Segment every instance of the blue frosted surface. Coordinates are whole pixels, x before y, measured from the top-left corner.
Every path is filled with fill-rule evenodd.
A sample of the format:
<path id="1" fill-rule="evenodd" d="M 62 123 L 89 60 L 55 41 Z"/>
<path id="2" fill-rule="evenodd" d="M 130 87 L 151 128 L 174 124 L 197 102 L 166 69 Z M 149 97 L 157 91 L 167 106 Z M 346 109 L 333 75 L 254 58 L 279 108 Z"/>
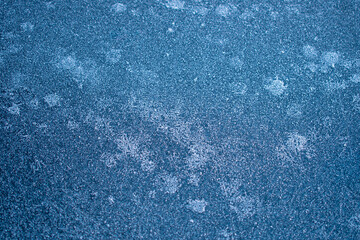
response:
<path id="1" fill-rule="evenodd" d="M 271 1 L 139 0 L 25 1 L 0 1 L 0 185 L 0 239 L 360 239 L 360 0 Z"/>

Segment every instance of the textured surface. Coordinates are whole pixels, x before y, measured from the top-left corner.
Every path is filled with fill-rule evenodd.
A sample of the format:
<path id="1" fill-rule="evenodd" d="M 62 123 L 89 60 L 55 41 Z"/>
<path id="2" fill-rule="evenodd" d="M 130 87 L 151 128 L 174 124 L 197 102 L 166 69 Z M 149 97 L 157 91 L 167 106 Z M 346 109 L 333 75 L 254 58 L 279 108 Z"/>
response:
<path id="1" fill-rule="evenodd" d="M 0 239 L 360 239 L 360 28 L 360 1 L 304 1 L 231 1 L 179 0 L 115 1 L 101 0 L 73 1 L 55 0 L 50 2 L 30 1 L 1 1 L 0 78 Z"/>

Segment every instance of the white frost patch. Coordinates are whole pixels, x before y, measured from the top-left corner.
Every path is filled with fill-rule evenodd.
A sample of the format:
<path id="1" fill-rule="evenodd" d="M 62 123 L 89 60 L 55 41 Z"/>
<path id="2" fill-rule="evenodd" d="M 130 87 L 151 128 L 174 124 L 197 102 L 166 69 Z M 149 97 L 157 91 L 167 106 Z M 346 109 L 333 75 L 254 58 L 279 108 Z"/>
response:
<path id="1" fill-rule="evenodd" d="M 282 166 L 288 166 L 289 164 L 293 167 L 295 167 L 303 171 L 305 167 L 302 162 L 303 157 L 310 159 L 315 158 L 316 154 L 314 147 L 310 144 L 308 138 L 297 133 L 298 132 L 293 132 L 288 135 L 288 139 L 286 140 L 285 144 L 278 147 L 276 147 L 277 155 L 280 161 Z"/>
<path id="2" fill-rule="evenodd" d="M 336 81 L 331 80 L 324 82 L 324 85 L 326 90 L 332 92 L 330 91 L 342 90 L 346 89 L 347 86 L 345 82 L 338 82 Z"/>
<path id="3" fill-rule="evenodd" d="M 119 154 L 115 154 L 107 152 L 103 153 L 100 157 L 100 161 L 105 163 L 106 166 L 110 168 L 116 166 L 117 162 L 117 161 L 121 159 L 121 155 Z"/>
<path id="4" fill-rule="evenodd" d="M 115 12 L 116 13 L 121 13 L 126 11 L 127 7 L 127 6 L 121 3 L 116 3 L 111 6 L 111 11 Z"/>
<path id="5" fill-rule="evenodd" d="M 360 95 L 358 94 L 356 95 L 354 95 L 353 97 L 352 104 L 353 102 L 353 107 L 356 111 L 360 112 Z"/>
<path id="6" fill-rule="evenodd" d="M 236 6 L 235 6 L 231 4 L 220 4 L 215 10 L 216 14 L 221 16 L 223 17 L 227 17 L 231 15 L 232 14 L 237 11 L 237 10 Z"/>
<path id="7" fill-rule="evenodd" d="M 75 122 L 76 121 L 69 120 L 67 124 L 67 128 L 71 130 L 74 130 L 79 128 L 79 123 Z"/>
<path id="8" fill-rule="evenodd" d="M 62 54 L 61 50 L 57 55 L 61 55 L 56 57 L 55 63 L 56 67 L 60 69 L 60 70 L 67 71 L 71 74 L 76 83 L 78 84 L 79 88 L 82 88 L 84 83 L 94 84 L 98 84 L 101 80 L 101 78 L 97 73 L 98 70 L 95 62 L 90 60 L 84 61 L 83 62 L 78 60 L 72 55 L 62 55 Z"/>
<path id="9" fill-rule="evenodd" d="M 34 26 L 33 24 L 29 22 L 24 22 L 26 23 L 22 23 L 21 26 L 22 30 L 25 32 L 29 32 L 33 31 Z"/>
<path id="10" fill-rule="evenodd" d="M 60 106 L 60 97 L 56 94 L 48 94 L 50 95 L 46 95 L 44 98 L 45 102 L 51 107 Z"/>
<path id="11" fill-rule="evenodd" d="M 241 19 L 245 20 L 249 20 L 255 18 L 255 13 L 252 11 L 248 9 L 245 9 L 244 11 L 240 16 Z"/>
<path id="12" fill-rule="evenodd" d="M 29 106 L 34 109 L 38 109 L 39 107 L 39 100 L 36 98 L 32 99 L 29 103 Z"/>
<path id="13" fill-rule="evenodd" d="M 179 9 L 184 9 L 185 2 L 184 1 L 176 0 L 167 0 L 166 7 L 178 10 Z"/>
<path id="14" fill-rule="evenodd" d="M 305 65 L 305 69 L 309 69 L 310 71 L 314 73 L 315 72 L 318 70 L 319 66 L 317 64 L 310 62 L 312 63 L 309 63 Z"/>
<path id="15" fill-rule="evenodd" d="M 112 49 L 106 53 L 106 59 L 109 63 L 113 64 L 118 63 L 121 59 L 122 55 L 122 51 L 119 49 Z"/>
<path id="16" fill-rule="evenodd" d="M 242 60 L 239 56 L 236 56 L 230 59 L 230 65 L 236 69 L 237 70 L 241 70 L 244 64 L 243 58 Z"/>
<path id="17" fill-rule="evenodd" d="M 57 66 L 60 68 L 62 68 L 66 70 L 71 70 L 76 68 L 77 62 L 75 58 L 71 56 L 65 56 L 67 57 L 62 57 L 62 58 Z"/>
<path id="18" fill-rule="evenodd" d="M 138 139 L 131 136 L 126 135 L 128 134 L 124 134 L 119 137 L 120 138 L 115 139 L 115 143 L 117 144 L 118 149 L 119 149 L 124 153 L 131 156 L 132 157 L 137 157 L 139 152 L 139 141 Z"/>
<path id="19" fill-rule="evenodd" d="M 200 176 L 197 174 L 191 174 L 190 173 L 188 181 L 190 185 L 191 184 L 198 187 L 200 182 Z"/>
<path id="20" fill-rule="evenodd" d="M 291 104 L 287 110 L 287 114 L 288 116 L 293 118 L 297 118 L 301 117 L 302 113 L 302 106 L 298 104 L 292 104 L 292 106 Z"/>
<path id="21" fill-rule="evenodd" d="M 322 59 L 325 65 L 335 67 L 335 63 L 336 65 L 339 61 L 339 57 L 340 58 L 338 53 L 334 52 L 327 52 L 323 54 Z"/>
<path id="22" fill-rule="evenodd" d="M 231 83 L 230 87 L 232 91 L 235 95 L 244 95 L 247 91 L 247 85 L 245 83 L 241 82 L 236 82 L 238 83 Z"/>
<path id="23" fill-rule="evenodd" d="M 209 9 L 205 7 L 199 6 L 192 6 L 191 5 L 190 10 L 193 14 L 199 14 L 203 16 L 207 15 L 207 14 L 209 11 Z"/>
<path id="24" fill-rule="evenodd" d="M 186 163 L 188 168 L 192 170 L 198 169 L 204 167 L 213 153 L 211 146 L 201 141 L 198 142 L 190 146 L 190 151 L 191 155 L 187 158 Z"/>
<path id="25" fill-rule="evenodd" d="M 205 209 L 208 204 L 204 199 L 200 200 L 189 200 L 188 203 L 188 208 L 197 213 L 204 213 L 205 211 Z"/>
<path id="26" fill-rule="evenodd" d="M 254 215 L 256 211 L 256 203 L 255 199 L 252 198 L 247 196 L 241 196 L 241 195 L 234 198 L 231 200 L 230 209 L 234 211 L 238 216 L 239 219 L 242 219 L 250 217 Z"/>
<path id="27" fill-rule="evenodd" d="M 290 134 L 286 143 L 287 147 L 294 152 L 300 152 L 306 149 L 306 145 L 308 140 L 307 139 L 306 137 L 302 136 L 295 132 Z"/>
<path id="28" fill-rule="evenodd" d="M 166 176 L 164 179 L 164 184 L 165 182 L 164 188 L 165 186 L 165 191 L 168 193 L 173 194 L 178 190 L 179 186 L 179 181 L 177 177 L 170 176 Z"/>
<path id="29" fill-rule="evenodd" d="M 20 115 L 20 109 L 18 104 L 14 104 L 14 102 L 11 107 L 8 108 L 9 113 L 15 115 Z"/>
<path id="30" fill-rule="evenodd" d="M 360 83 L 360 74 L 355 74 L 350 78 L 351 82 L 356 83 Z"/>
<path id="31" fill-rule="evenodd" d="M 114 204 L 115 203 L 115 199 L 111 194 L 108 198 L 108 200 L 110 204 Z"/>
<path id="32" fill-rule="evenodd" d="M 169 194 L 173 194 L 177 192 L 180 186 L 180 182 L 178 178 L 175 176 L 164 174 L 165 175 L 161 175 L 158 180 L 157 180 L 161 190 Z"/>
<path id="33" fill-rule="evenodd" d="M 360 229 L 360 214 L 357 214 L 355 215 L 349 219 L 348 223 L 349 222 L 350 229 L 351 228 L 352 228 L 357 231 L 359 231 Z"/>
<path id="34" fill-rule="evenodd" d="M 284 82 L 276 78 L 276 79 L 271 81 L 268 85 L 265 85 L 265 89 L 266 89 L 272 93 L 272 94 L 276 96 L 281 96 L 279 95 L 283 94 L 287 87 L 285 86 Z"/>
<path id="35" fill-rule="evenodd" d="M 193 153 L 192 155 L 187 158 L 186 163 L 189 169 L 193 169 L 192 170 L 201 168 L 205 166 L 208 159 L 207 160 L 207 156 L 201 155 L 197 153 Z"/>
<path id="36" fill-rule="evenodd" d="M 141 163 L 141 169 L 146 172 L 153 172 L 155 170 L 156 166 L 156 165 L 153 161 L 149 160 L 142 160 Z"/>
<path id="37" fill-rule="evenodd" d="M 146 149 L 137 154 L 137 158 L 139 158 L 141 163 L 141 169 L 146 172 L 152 172 L 154 171 L 156 167 L 156 163 L 150 159 L 151 152 Z"/>
<path id="38" fill-rule="evenodd" d="M 307 45 L 303 47 L 303 52 L 305 56 L 305 57 L 310 58 L 312 59 L 317 57 L 318 55 L 318 53 L 316 49 L 315 48 L 315 47 L 308 45 Z"/>
<path id="39" fill-rule="evenodd" d="M 245 193 L 245 194 L 238 190 L 243 186 L 241 182 L 237 180 L 235 180 L 230 183 L 222 182 L 220 184 L 221 190 L 222 188 L 223 193 L 227 198 L 229 202 L 229 205 L 230 209 L 236 213 L 239 219 L 244 219 L 253 216 L 256 212 L 259 206 L 259 202 L 257 199 L 250 196 Z"/>

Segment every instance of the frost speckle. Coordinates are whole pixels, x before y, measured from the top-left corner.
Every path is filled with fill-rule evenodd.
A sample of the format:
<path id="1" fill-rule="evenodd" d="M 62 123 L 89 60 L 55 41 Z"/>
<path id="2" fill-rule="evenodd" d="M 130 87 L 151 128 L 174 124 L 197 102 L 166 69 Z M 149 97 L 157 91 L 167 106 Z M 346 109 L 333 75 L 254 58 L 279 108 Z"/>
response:
<path id="1" fill-rule="evenodd" d="M 190 11 L 194 14 L 198 14 L 203 16 L 207 15 L 207 14 L 209 11 L 209 9 L 205 7 L 199 6 L 192 6 L 191 8 L 190 6 Z"/>
<path id="2" fill-rule="evenodd" d="M 288 116 L 293 118 L 297 118 L 301 117 L 302 113 L 302 106 L 298 104 L 293 104 L 289 106 L 287 110 L 287 114 Z"/>
<path id="3" fill-rule="evenodd" d="M 239 56 L 235 56 L 236 57 L 232 57 L 230 60 L 230 65 L 233 67 L 237 70 L 241 70 L 244 64 L 243 58 L 242 60 Z"/>
<path id="4" fill-rule="evenodd" d="M 34 109 L 38 109 L 39 107 L 39 100 L 36 98 L 32 99 L 29 103 L 29 106 Z"/>
<path id="5" fill-rule="evenodd" d="M 350 78 L 351 82 L 356 83 L 360 83 L 360 74 L 355 74 Z"/>
<path id="6" fill-rule="evenodd" d="M 287 88 L 284 83 L 284 82 L 276 78 L 276 79 L 271 81 L 268 85 L 265 85 L 265 89 L 266 89 L 272 93 L 273 95 L 278 96 L 282 95 L 286 89 Z"/>
<path id="7" fill-rule="evenodd" d="M 121 155 L 120 154 L 116 154 L 108 152 L 103 153 L 100 157 L 100 161 L 105 163 L 106 166 L 110 168 L 116 166 L 117 162 L 117 161 L 121 159 Z"/>
<path id="8" fill-rule="evenodd" d="M 169 194 L 173 194 L 177 192 L 180 186 L 180 182 L 178 178 L 175 176 L 167 174 L 163 174 L 158 178 L 157 183 L 160 187 L 161 190 Z"/>
<path id="9" fill-rule="evenodd" d="M 232 91 L 235 95 L 244 95 L 247 91 L 247 85 L 245 83 L 241 82 L 235 82 L 237 83 L 232 83 L 230 86 L 230 87 Z"/>
<path id="10" fill-rule="evenodd" d="M 236 6 L 235 6 L 231 4 L 220 4 L 215 10 L 216 14 L 223 17 L 227 17 L 231 15 L 232 14 L 237 11 L 237 10 Z"/>
<path id="11" fill-rule="evenodd" d="M 310 58 L 316 58 L 318 55 L 318 53 L 316 49 L 315 48 L 315 47 L 308 45 L 307 45 L 303 47 L 303 52 L 305 57 Z"/>
<path id="12" fill-rule="evenodd" d="M 20 109 L 18 104 L 14 104 L 14 102 L 11 107 L 8 108 L 9 113 L 15 115 L 20 115 Z"/>
<path id="13" fill-rule="evenodd" d="M 204 213 L 205 211 L 205 209 L 208 204 L 204 199 L 200 200 L 189 200 L 188 203 L 188 208 L 197 213 Z"/>
<path id="14" fill-rule="evenodd" d="M 322 58 L 325 65 L 328 66 L 335 67 L 335 63 L 336 65 L 339 61 L 339 57 L 340 58 L 338 53 L 334 52 L 327 52 L 325 53 L 324 53 Z"/>
<path id="15" fill-rule="evenodd" d="M 185 2 L 184 1 L 176 0 L 167 0 L 166 7 L 178 10 L 179 9 L 184 9 Z"/>
<path id="16" fill-rule="evenodd" d="M 49 106 L 50 107 L 60 106 L 60 97 L 56 94 L 48 94 L 50 95 L 46 95 L 44 98 L 45 101 Z"/>
<path id="17" fill-rule="evenodd" d="M 122 51 L 119 49 L 112 49 L 106 53 L 106 59 L 109 63 L 113 64 L 118 63 L 121 59 L 122 55 Z"/>
<path id="18" fill-rule="evenodd" d="M 112 5 L 111 10 L 112 11 L 116 13 L 121 13 L 126 11 L 127 7 L 127 6 L 121 3 L 116 3 Z"/>
<path id="19" fill-rule="evenodd" d="M 26 23 L 22 23 L 21 26 L 22 30 L 25 32 L 29 32 L 33 31 L 34 27 L 34 26 L 33 24 L 29 22 L 24 22 Z"/>
<path id="20" fill-rule="evenodd" d="M 286 144 L 290 150 L 295 151 L 293 152 L 298 152 L 302 151 L 306 149 L 307 138 L 298 134 L 298 133 L 295 132 L 290 134 L 286 143 Z"/>
<path id="21" fill-rule="evenodd" d="M 360 230 L 360 214 L 357 214 L 353 216 L 349 219 L 348 223 L 349 221 L 349 226 L 354 229 L 358 231 Z"/>

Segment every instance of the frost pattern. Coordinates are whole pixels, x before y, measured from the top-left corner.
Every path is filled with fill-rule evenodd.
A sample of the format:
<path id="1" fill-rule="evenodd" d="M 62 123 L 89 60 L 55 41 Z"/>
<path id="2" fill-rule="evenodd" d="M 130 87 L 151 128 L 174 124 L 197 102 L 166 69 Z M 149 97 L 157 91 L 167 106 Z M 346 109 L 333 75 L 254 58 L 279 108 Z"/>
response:
<path id="1" fill-rule="evenodd" d="M 142 160 L 141 163 L 141 169 L 146 172 L 153 172 L 155 170 L 156 166 L 156 165 L 153 161 L 149 160 L 145 159 L 147 160 Z"/>
<path id="2" fill-rule="evenodd" d="M 50 95 L 46 95 L 44 98 L 45 101 L 49 106 L 50 107 L 60 106 L 60 97 L 56 94 L 48 94 Z"/>
<path id="3" fill-rule="evenodd" d="M 39 100 L 36 98 L 32 99 L 29 103 L 29 106 L 34 109 L 38 109 L 39 107 Z"/>
<path id="4" fill-rule="evenodd" d="M 350 78 L 351 82 L 356 83 L 360 83 L 360 74 L 355 74 Z"/>
<path id="5" fill-rule="evenodd" d="M 135 138 L 127 135 L 128 134 L 124 134 L 115 140 L 115 141 L 119 149 L 123 151 L 124 153 L 129 155 L 132 157 L 136 157 L 138 156 L 139 148 L 139 143 L 138 139 Z"/>
<path id="6" fill-rule="evenodd" d="M 241 82 L 238 82 L 230 84 L 230 88 L 235 95 L 244 95 L 247 91 L 247 85 L 245 83 Z"/>
<path id="7" fill-rule="evenodd" d="M 198 14 L 204 16 L 208 14 L 209 10 L 208 8 L 200 6 L 192 6 L 189 8 L 192 13 L 194 14 Z"/>
<path id="8" fill-rule="evenodd" d="M 116 13 L 120 13 L 125 12 L 127 8 L 126 5 L 125 5 L 121 3 L 116 3 L 112 5 L 111 10 L 112 11 Z"/>
<path id="9" fill-rule="evenodd" d="M 278 77 L 276 77 L 276 79 L 271 81 L 268 85 L 265 85 L 265 89 L 271 92 L 273 95 L 278 96 L 282 95 L 286 89 L 287 88 L 284 83 L 284 82 L 278 79 Z"/>
<path id="10" fill-rule="evenodd" d="M 14 102 L 11 107 L 8 108 L 9 113 L 15 115 L 20 115 L 20 108 L 18 104 L 14 104 Z"/>
<path id="11" fill-rule="evenodd" d="M 310 58 L 316 58 L 318 55 L 318 53 L 316 49 L 315 48 L 315 47 L 308 45 L 307 45 L 303 47 L 303 52 L 305 56 L 305 57 Z"/>
<path id="12" fill-rule="evenodd" d="M 250 197 L 246 196 L 239 196 L 235 198 L 234 198 L 231 200 L 230 209 L 234 211 L 238 216 L 241 220 L 242 219 L 253 216 L 254 215 L 256 211 L 255 210 L 256 203 L 254 199 Z"/>
<path id="13" fill-rule="evenodd" d="M 161 190 L 169 194 L 173 194 L 177 192 L 180 186 L 180 182 L 178 178 L 175 176 L 168 174 L 163 174 L 158 177 L 157 184 L 159 185 L 160 189 Z"/>
<path id="14" fill-rule="evenodd" d="M 326 52 L 323 56 L 322 58 L 325 65 L 333 67 L 335 67 L 335 63 L 336 65 L 339 61 L 339 54 L 335 52 Z"/>
<path id="15" fill-rule="evenodd" d="M 236 5 L 235 7 L 233 4 L 220 4 L 215 10 L 216 14 L 223 17 L 227 17 L 231 15 L 232 14 L 237 11 Z"/>
<path id="16" fill-rule="evenodd" d="M 188 203 L 188 208 L 197 213 L 204 213 L 205 211 L 205 209 L 208 204 L 204 199 L 200 200 L 189 200 Z"/>
<path id="17" fill-rule="evenodd" d="M 207 162 L 213 153 L 213 151 L 210 146 L 203 142 L 203 143 L 200 142 L 195 144 L 190 147 L 190 151 L 191 155 L 187 158 L 187 166 L 192 170 L 198 169 L 204 167 Z"/>
<path id="18" fill-rule="evenodd" d="M 22 23 L 21 26 L 22 29 L 25 33 L 25 31 L 30 32 L 32 32 L 34 28 L 34 25 L 33 24 L 29 22 L 24 22 L 26 23 Z"/>
<path id="19" fill-rule="evenodd" d="M 307 137 L 301 135 L 296 132 L 293 132 L 288 135 L 287 141 L 286 139 L 285 145 L 282 145 L 276 148 L 278 157 L 282 161 L 281 164 L 285 166 L 288 164 L 292 165 L 290 166 L 295 166 L 301 169 L 304 169 L 300 160 L 304 157 L 308 159 L 309 159 L 313 158 L 315 154 L 314 150 L 312 146 L 309 146 L 309 141 Z"/>
<path id="20" fill-rule="evenodd" d="M 167 0 L 166 7 L 178 10 L 179 9 L 184 9 L 185 2 L 184 1 L 176 0 Z"/>
<path id="21" fill-rule="evenodd" d="M 330 92 L 338 90 L 342 90 L 346 89 L 347 86 L 345 82 L 343 81 L 335 81 L 331 79 L 329 80 L 324 82 L 324 84 L 325 90 Z"/>
<path id="22" fill-rule="evenodd" d="M 239 56 L 234 56 L 236 57 L 232 57 L 230 60 L 230 65 L 237 70 L 241 70 L 244 64 L 243 58 L 242 60 Z"/>
<path id="23" fill-rule="evenodd" d="M 359 113 L 360 111 L 360 95 L 358 94 L 356 95 L 354 95 L 352 101 L 354 110 L 358 111 Z"/>
<path id="24" fill-rule="evenodd" d="M 109 63 L 114 64 L 120 62 L 122 55 L 122 50 L 118 49 L 110 49 L 106 54 L 106 59 Z"/>
<path id="25" fill-rule="evenodd" d="M 287 110 L 287 114 L 288 116 L 293 118 L 297 118 L 301 117 L 302 113 L 302 106 L 298 104 L 293 104 L 289 106 Z"/>
<path id="26" fill-rule="evenodd" d="M 258 200 L 248 195 L 244 192 L 239 190 L 242 184 L 240 182 L 236 181 L 232 181 L 229 183 L 225 182 L 221 182 L 220 185 L 224 195 L 228 198 L 229 204 L 230 209 L 236 213 L 239 219 L 244 219 L 253 216 L 256 212 L 258 208 Z"/>
<path id="27" fill-rule="evenodd" d="M 119 154 L 117 154 L 106 152 L 102 154 L 100 158 L 100 161 L 105 163 L 106 166 L 110 168 L 116 166 L 117 162 L 117 161 L 121 159 L 121 155 Z"/>
<path id="28" fill-rule="evenodd" d="M 306 137 L 302 136 L 295 132 L 296 133 L 291 133 L 288 138 L 286 143 L 288 148 L 289 149 L 294 152 L 300 152 L 305 150 L 306 148 L 307 141 L 308 141 Z"/>
<path id="29" fill-rule="evenodd" d="M 69 120 L 67 124 L 68 129 L 72 130 L 79 129 L 79 123 L 75 122 L 76 121 Z"/>
<path id="30" fill-rule="evenodd" d="M 355 215 L 349 219 L 348 223 L 349 222 L 350 229 L 351 228 L 353 228 L 355 230 L 360 231 L 360 214 L 357 214 Z"/>
<path id="31" fill-rule="evenodd" d="M 60 70 L 65 71 L 71 74 L 73 78 L 76 82 L 78 84 L 79 88 L 83 88 L 84 83 L 98 84 L 100 82 L 101 78 L 97 73 L 98 69 L 94 61 L 78 61 L 73 54 L 69 55 L 68 54 L 64 54 L 62 50 L 58 50 L 60 51 L 56 54 L 55 66 Z"/>

